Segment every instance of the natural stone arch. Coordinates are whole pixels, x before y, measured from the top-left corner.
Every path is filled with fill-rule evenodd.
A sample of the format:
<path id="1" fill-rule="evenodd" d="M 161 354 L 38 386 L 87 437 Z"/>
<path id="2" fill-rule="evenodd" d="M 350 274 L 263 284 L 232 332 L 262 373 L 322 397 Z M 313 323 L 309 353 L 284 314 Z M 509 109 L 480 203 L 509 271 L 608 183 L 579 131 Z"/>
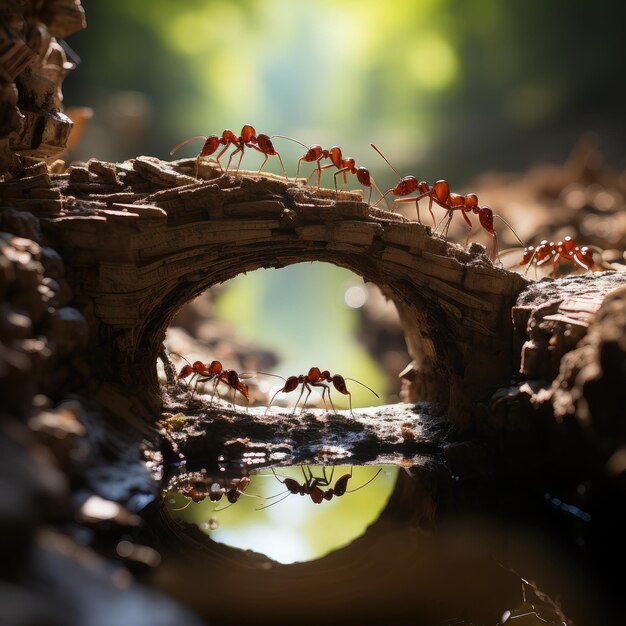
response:
<path id="1" fill-rule="evenodd" d="M 190 176 L 194 161 L 186 160 L 169 164 L 145 156 L 120 165 L 91 161 L 87 167 L 71 167 L 66 173 L 42 178 L 41 185 L 60 188 L 60 196 L 50 200 L 57 212 L 45 220 L 44 229 L 54 244 L 63 251 L 70 277 L 92 325 L 92 371 L 110 395 L 117 386 L 122 396 L 140 401 L 153 409 L 159 406 L 160 397 L 154 364 L 171 317 L 180 306 L 215 284 L 260 267 L 280 267 L 304 261 L 325 261 L 344 267 L 376 284 L 397 305 L 414 365 L 414 388 L 420 399 L 439 401 L 459 424 L 465 422 L 470 402 L 485 399 L 513 373 L 516 360 L 512 338 L 511 306 L 526 280 L 492 265 L 479 245 L 468 252 L 432 233 L 430 228 L 362 202 L 361 192 L 337 193 L 302 186 L 301 181 L 288 181 L 271 175 L 225 174 L 204 164 L 200 181 Z"/>

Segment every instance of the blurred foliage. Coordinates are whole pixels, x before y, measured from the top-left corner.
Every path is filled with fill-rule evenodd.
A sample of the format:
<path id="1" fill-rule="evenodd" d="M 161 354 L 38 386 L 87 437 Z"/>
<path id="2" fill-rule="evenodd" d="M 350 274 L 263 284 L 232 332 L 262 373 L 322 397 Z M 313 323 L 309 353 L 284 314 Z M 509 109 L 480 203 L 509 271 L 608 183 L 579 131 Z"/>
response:
<path id="1" fill-rule="evenodd" d="M 344 302 L 345 291 L 351 286 L 363 284 L 362 280 L 347 270 L 326 264 L 306 264 L 302 263 L 279 270 L 260 270 L 226 283 L 229 287 L 218 302 L 217 311 L 222 318 L 231 321 L 238 330 L 241 338 L 253 341 L 257 346 L 276 349 L 281 359 L 279 367 L 273 372 L 285 377 L 307 373 L 312 366 L 330 370 L 331 374 L 337 374 L 356 379 L 371 387 L 381 396 L 385 386 L 379 368 L 356 340 L 356 315 Z M 375 396 L 359 385 L 349 381 L 346 386 L 352 395 L 352 406 L 370 406 L 379 403 Z M 339 408 L 349 407 L 348 398 L 332 388 L 332 401 Z M 296 404 L 300 388 L 285 398 L 290 405 Z M 272 387 L 282 386 L 282 381 L 276 379 L 272 381 Z"/>
<path id="2" fill-rule="evenodd" d="M 139 151 L 166 158 L 169 148 L 186 136 L 239 129 L 244 122 L 252 122 L 260 132 L 291 134 L 307 144 L 338 145 L 390 181 L 394 177 L 369 147 L 370 140 L 380 146 L 397 166 L 426 178 L 468 178 L 488 168 L 525 167 L 532 161 L 546 157 L 562 160 L 583 130 L 597 130 L 607 139 L 609 156 L 624 145 L 621 103 L 626 87 L 622 80 L 626 45 L 622 32 L 626 5 L 607 1 L 473 0 L 398 0 L 388 4 L 373 0 L 323 0 L 313 3 L 284 0 L 190 0 L 174 3 L 167 0 L 106 1 L 83 0 L 89 28 L 69 40 L 84 63 L 65 80 L 66 104 L 93 106 L 97 115 L 80 154 L 108 158 L 127 157 Z M 130 91 L 141 95 L 148 118 L 143 136 L 130 147 L 122 136 L 111 146 L 125 111 L 119 94 Z M 296 157 L 301 148 L 285 146 L 285 152 Z"/>
<path id="3" fill-rule="evenodd" d="M 166 496 L 169 511 L 172 516 L 197 525 L 217 542 L 262 553 L 281 563 L 313 560 L 348 544 L 364 533 L 368 526 L 375 522 L 386 505 L 395 485 L 399 469 L 395 466 L 382 466 L 382 471 L 373 481 L 362 489 L 356 490 L 373 477 L 381 466 L 352 467 L 352 475 L 347 488 L 355 491 L 315 505 L 308 496 L 288 495 L 282 502 L 280 497 L 269 499 L 266 498 L 287 491 L 271 471 L 254 474 L 245 493 L 253 497 L 242 496 L 234 505 L 206 500 L 196 503 L 174 491 L 170 491 Z M 300 467 L 288 467 L 277 470 L 279 478 L 289 477 L 303 483 L 303 475 Z M 350 466 L 335 466 L 332 484 L 342 475 L 350 473 Z M 310 466 L 314 476 L 322 476 L 322 466 Z"/>
<path id="4" fill-rule="evenodd" d="M 315 3 L 290 0 L 107 0 L 82 0 L 89 27 L 68 40 L 84 63 L 66 78 L 64 89 L 66 106 L 91 106 L 96 113 L 74 158 L 122 159 L 144 153 L 167 158 L 170 148 L 186 137 L 219 133 L 226 127 L 238 132 L 244 123 L 252 123 L 260 133 L 291 135 L 306 144 L 339 145 L 361 165 L 367 166 L 383 191 L 394 183 L 395 176 L 368 144 L 375 142 L 401 172 L 431 181 L 445 177 L 459 193 L 470 178 L 488 169 L 524 169 L 537 160 L 563 161 L 580 135 L 589 129 L 598 133 L 609 161 L 624 166 L 623 148 L 626 130 L 623 120 L 625 41 L 623 31 L 626 4 L 601 0 L 592 3 L 572 0 L 394 0 L 319 0 Z M 335 279 L 318 265 L 304 276 L 299 269 L 279 286 L 269 278 L 241 282 L 220 310 L 237 324 L 258 322 L 254 334 L 285 353 L 291 373 L 306 368 L 290 358 L 296 349 L 309 364 L 318 363 L 375 384 L 368 362 L 361 350 L 346 364 L 314 350 L 311 344 L 339 345 L 339 330 L 349 327 L 344 314 L 327 304 L 328 285 Z M 278 138 L 275 142 L 292 176 L 303 149 L 297 145 Z M 248 150 L 242 167 L 259 167 L 261 156 Z M 175 156 L 195 155 L 201 144 L 195 141 Z M 317 295 L 315 303 L 300 305 L 305 293 Z M 270 159 L 266 168 L 278 171 L 277 159 Z M 332 173 L 326 173 L 323 182 L 332 185 Z M 345 344 L 337 355 L 353 350 Z M 367 364 L 364 372 L 354 365 Z"/>

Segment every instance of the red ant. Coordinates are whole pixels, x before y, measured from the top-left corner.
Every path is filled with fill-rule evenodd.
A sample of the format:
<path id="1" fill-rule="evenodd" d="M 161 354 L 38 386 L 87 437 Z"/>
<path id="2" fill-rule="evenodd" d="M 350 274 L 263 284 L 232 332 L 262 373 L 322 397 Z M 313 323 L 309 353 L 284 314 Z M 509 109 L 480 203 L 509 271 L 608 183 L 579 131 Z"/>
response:
<path id="1" fill-rule="evenodd" d="M 244 375 L 239 375 L 235 370 L 229 369 L 224 369 L 222 363 L 216 360 L 207 365 L 198 360 L 192 364 L 187 361 L 187 365 L 183 366 L 177 376 L 177 379 L 183 379 L 191 376 L 190 382 L 196 376 L 196 382 L 192 394 L 195 393 L 198 384 L 214 380 L 212 392 L 211 405 L 219 383 L 221 382 L 233 389 L 233 406 L 237 390 L 250 402 L 248 387 L 239 379 Z"/>
<path id="2" fill-rule="evenodd" d="M 552 262 L 552 274 L 558 274 L 558 265 L 560 260 L 568 261 L 576 265 L 585 270 L 588 270 L 594 267 L 593 251 L 587 246 L 580 247 L 574 245 L 572 238 L 568 236 L 556 243 L 552 241 L 542 240 L 537 247 L 530 246 L 524 249 L 522 259 L 518 265 L 528 265 L 526 272 L 534 262 L 537 268 Z"/>
<path id="3" fill-rule="evenodd" d="M 210 156 L 221 146 L 225 146 L 218 155 L 216 161 L 222 170 L 220 159 L 226 150 L 233 144 L 236 148 L 230 155 L 226 170 L 230 167 L 233 156 L 239 152 L 241 152 L 236 170 L 238 173 L 243 156 L 246 147 L 254 149 L 264 154 L 265 158 L 258 171 L 259 174 L 270 156 L 277 156 L 286 178 L 288 178 L 281 156 L 275 149 L 271 140 L 267 134 L 257 134 L 253 126 L 247 124 L 242 127 L 241 135 L 237 137 L 231 130 L 224 130 L 220 138 L 216 135 L 204 136 L 196 136 L 182 141 L 170 150 L 171 156 L 179 149 L 188 143 L 203 138 L 204 143 L 196 159 L 195 177 L 198 177 L 200 158 L 206 156 Z"/>
<path id="4" fill-rule="evenodd" d="M 351 394 L 347 389 L 346 384 L 346 380 L 356 382 L 370 391 L 379 399 L 378 394 L 366 385 L 355 379 L 349 378 L 345 378 L 338 374 L 332 376 L 328 370 L 321 371 L 318 367 L 312 367 L 306 375 L 291 376 L 286 379 L 274 374 L 270 374 L 285 379 L 285 385 L 275 393 L 269 403 L 266 412 L 268 411 L 276 396 L 280 393 L 291 393 L 302 383 L 302 389 L 294 408 L 292 414 L 294 413 L 306 388 L 308 392 L 301 409 L 303 409 L 312 391 L 312 387 L 322 387 L 322 399 L 325 403 L 325 393 L 328 392 L 328 397 L 334 412 L 336 412 L 330 393 L 330 385 L 324 385 L 325 381 L 332 384 L 336 390 L 343 394 L 349 396 L 350 408 L 352 414 Z"/>
<path id="5" fill-rule="evenodd" d="M 337 191 L 337 176 L 341 173 L 343 180 L 343 185 L 341 189 L 342 191 L 347 184 L 346 172 L 356 175 L 357 179 L 361 185 L 370 189 L 370 194 L 368 204 L 371 199 L 372 186 L 382 195 L 382 194 L 372 178 L 368 169 L 364 167 L 356 167 L 355 159 L 351 157 L 343 158 L 341 149 L 337 146 L 333 146 L 330 150 L 324 149 L 319 145 L 315 144 L 308 148 L 305 144 L 288 136 L 276 135 L 272 137 L 284 138 L 299 144 L 307 149 L 307 153 L 299 159 L 296 174 L 296 179 L 299 175 L 299 169 L 302 161 L 316 163 L 317 179 L 317 188 L 320 188 L 321 171 L 332 167 L 336 167 L 338 171 L 334 173 L 334 181 L 335 191 Z M 330 159 L 331 163 L 323 166 L 319 166 L 322 159 Z M 313 171 L 306 180 L 307 184 L 313 173 Z"/>
<path id="6" fill-rule="evenodd" d="M 429 209 L 436 231 L 437 227 L 432 209 L 433 202 L 446 209 L 447 213 L 443 219 L 448 219 L 443 231 L 446 238 L 454 211 L 460 211 L 468 227 L 468 231 L 465 244 L 467 246 L 473 225 L 466 214 L 472 212 L 478 215 L 480 224 L 494 240 L 491 255 L 492 260 L 496 260 L 498 251 L 497 234 L 493 225 L 493 220 L 496 216 L 504 222 L 522 245 L 524 245 L 510 225 L 502 216 L 497 215 L 487 206 L 479 206 L 477 194 L 471 193 L 463 195 L 450 192 L 449 183 L 445 180 L 439 180 L 431 187 L 424 181 L 418 183 L 416 178 L 412 176 L 402 178 L 396 187 L 389 189 L 374 206 L 390 193 L 396 196 L 404 196 L 416 191 L 420 192 L 418 196 L 411 198 L 395 198 L 394 204 L 398 203 L 415 202 L 418 220 L 421 224 L 419 209 L 419 200 L 429 196 Z M 388 164 L 400 178 L 400 175 L 378 148 L 374 144 L 370 144 Z"/>
<path id="7" fill-rule="evenodd" d="M 396 174 L 400 180 L 398 184 L 383 194 L 379 200 L 375 203 L 374 207 L 385 198 L 390 193 L 396 196 L 406 196 L 416 191 L 422 194 L 427 194 L 430 190 L 429 185 L 424 181 L 418 182 L 416 178 L 411 175 L 403 177 L 398 172 L 378 148 L 372 142 L 371 146 L 385 161 Z M 435 226 L 435 219 L 432 210 L 432 196 L 428 207 Z M 416 203 L 418 222 L 421 223 L 419 211 L 419 202 Z M 399 199 L 394 199 L 394 205 Z M 407 201 L 413 201 L 413 198 Z"/>
<path id="8" fill-rule="evenodd" d="M 318 477 L 314 476 L 310 467 L 307 467 L 308 477 L 303 466 L 302 470 L 304 477 L 304 481 L 301 485 L 296 479 L 285 477 L 282 481 L 276 474 L 272 467 L 272 471 L 276 479 L 286 487 L 287 491 L 285 496 L 279 500 L 268 505 L 261 507 L 256 510 L 261 510 L 277 504 L 293 494 L 308 495 L 315 504 L 321 504 L 324 500 L 329 501 L 334 497 L 340 497 L 347 493 L 351 493 L 364 487 L 374 480 L 382 470 L 380 467 L 373 477 L 359 487 L 349 491 L 347 490 L 348 482 L 352 477 L 352 466 L 349 474 L 345 474 L 336 481 L 334 488 L 330 487 L 334 474 L 334 466 L 331 470 L 330 478 L 326 474 L 326 467 L 323 467 L 323 477 Z M 284 494 L 277 494 L 266 499 L 271 499 Z M 329 489 L 324 490 L 319 487 L 329 487 Z"/>

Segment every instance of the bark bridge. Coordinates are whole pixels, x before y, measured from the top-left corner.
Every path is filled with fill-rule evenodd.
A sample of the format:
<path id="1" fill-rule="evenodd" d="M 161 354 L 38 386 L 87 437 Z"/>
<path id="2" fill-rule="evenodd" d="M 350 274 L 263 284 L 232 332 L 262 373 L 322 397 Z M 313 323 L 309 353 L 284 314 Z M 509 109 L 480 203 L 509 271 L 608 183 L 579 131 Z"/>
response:
<path id="1" fill-rule="evenodd" d="M 333 192 L 305 187 L 302 182 L 246 173 L 224 175 L 207 163 L 202 165 L 199 179 L 192 177 L 194 161 L 189 159 L 168 163 L 146 156 L 119 164 L 92 161 L 57 174 L 37 170 L 15 182 L 15 197 L 37 197 L 38 212 L 50 243 L 63 252 L 68 277 L 91 326 L 91 379 L 99 381 L 101 401 L 112 395 L 125 399 L 129 409 L 161 406 L 154 364 L 170 319 L 180 306 L 215 284 L 252 270 L 315 261 L 327 262 L 347 268 L 378 286 L 398 307 L 413 365 L 413 396 L 442 403 L 454 421 L 464 422 L 471 402 L 485 399 L 514 372 L 517 360 L 512 337 L 511 307 L 526 281 L 518 275 L 494 267 L 477 244 L 468 252 L 432 233 L 428 227 L 364 203 L 360 192 Z"/>

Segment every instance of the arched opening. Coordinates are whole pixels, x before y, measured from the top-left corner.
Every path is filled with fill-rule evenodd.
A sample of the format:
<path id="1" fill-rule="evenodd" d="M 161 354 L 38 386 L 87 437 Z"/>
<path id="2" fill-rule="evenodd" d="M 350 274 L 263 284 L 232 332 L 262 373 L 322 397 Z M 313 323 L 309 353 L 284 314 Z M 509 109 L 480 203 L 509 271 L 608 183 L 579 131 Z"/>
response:
<path id="1" fill-rule="evenodd" d="M 206 292 L 179 309 L 168 328 L 164 343 L 178 372 L 187 364 L 199 360 L 208 363 L 214 359 L 243 375 L 251 395 L 248 404 L 241 394 L 232 394 L 225 383 L 216 387 L 216 392 L 240 404 L 267 405 L 272 398 L 274 406 L 295 406 L 301 386 L 290 393 L 280 393 L 287 377 L 306 374 L 313 366 L 344 376 L 350 396 L 340 393 L 329 383 L 332 405 L 338 409 L 400 402 L 400 373 L 410 361 L 397 310 L 375 285 L 366 283 L 352 272 L 330 264 L 295 264 L 279 270 L 259 270 L 236 278 Z M 322 407 L 327 389 L 313 386 L 306 405 Z M 213 393 L 213 383 L 198 384 L 198 392 Z M 168 384 L 161 366 L 160 383 Z"/>
<path id="2" fill-rule="evenodd" d="M 356 257 L 352 254 L 333 252 L 322 246 L 315 246 L 299 250 L 297 255 L 281 258 L 270 245 L 261 249 L 242 250 L 237 258 L 226 258 L 212 264 L 198 263 L 198 271 L 184 277 L 173 288 L 151 304 L 152 311 L 137 329 L 135 359 L 135 369 L 140 376 L 140 386 L 154 401 L 159 395 L 155 364 L 170 322 L 182 305 L 192 300 L 214 284 L 220 284 L 242 273 L 242 266 L 248 271 L 262 267 L 282 267 L 308 261 L 322 261 L 350 270 L 367 282 L 377 285 L 383 294 L 393 302 L 398 311 L 410 357 L 416 362 L 420 378 L 414 382 L 421 400 L 434 401 L 447 409 L 451 398 L 463 395 L 460 386 L 464 364 L 450 329 L 460 322 L 432 296 L 430 281 L 417 281 L 385 274 L 385 269 L 371 259 Z"/>

